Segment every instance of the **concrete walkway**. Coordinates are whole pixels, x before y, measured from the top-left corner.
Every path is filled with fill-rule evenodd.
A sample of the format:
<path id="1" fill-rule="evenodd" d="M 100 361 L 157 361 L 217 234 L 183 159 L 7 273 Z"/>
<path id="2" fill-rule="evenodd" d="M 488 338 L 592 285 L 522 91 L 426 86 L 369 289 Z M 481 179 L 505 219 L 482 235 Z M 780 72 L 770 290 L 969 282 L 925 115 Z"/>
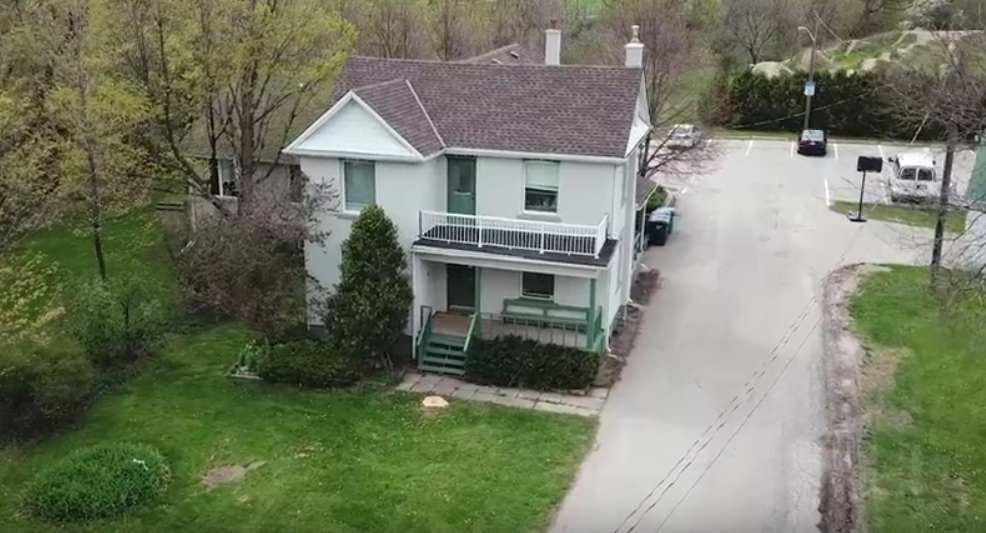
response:
<path id="1" fill-rule="evenodd" d="M 408 372 L 397 389 L 403 391 L 441 396 L 450 399 L 457 399 L 493 403 L 508 406 L 564 414 L 587 416 L 595 416 L 599 414 L 609 393 L 609 389 L 599 388 L 591 388 L 587 394 L 560 394 L 518 389 L 489 387 L 471 384 L 455 378 Z"/>

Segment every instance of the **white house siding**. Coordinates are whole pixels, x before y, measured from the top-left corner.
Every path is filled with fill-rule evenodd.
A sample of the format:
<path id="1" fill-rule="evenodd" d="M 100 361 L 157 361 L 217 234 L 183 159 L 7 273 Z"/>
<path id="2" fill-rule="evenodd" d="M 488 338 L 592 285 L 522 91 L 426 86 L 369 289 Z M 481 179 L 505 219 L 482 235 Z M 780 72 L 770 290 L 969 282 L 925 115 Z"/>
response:
<path id="1" fill-rule="evenodd" d="M 417 236 L 419 210 L 436 210 L 440 208 L 435 176 L 442 162 L 437 160 L 421 163 L 375 162 L 376 202 L 383 206 L 387 214 L 397 227 L 401 244 L 407 251 Z M 330 233 L 324 244 L 306 246 L 306 263 L 309 273 L 325 288 L 331 288 L 339 279 L 339 263 L 341 259 L 341 243 L 349 237 L 351 223 L 355 215 L 333 211 L 324 213 L 319 218 L 320 230 Z M 338 184 L 343 170 L 340 159 L 301 157 L 302 171 L 315 183 L 328 183 L 338 195 Z M 319 317 L 311 317 L 313 325 L 320 323 Z M 337 203 L 341 206 L 341 197 Z"/>
<path id="2" fill-rule="evenodd" d="M 499 314 L 503 311 L 503 300 L 520 298 L 522 289 L 522 273 L 516 271 L 482 268 L 480 272 L 480 282 L 481 294 L 480 311 L 484 313 Z M 562 305 L 581 307 L 588 307 L 590 279 L 556 275 L 554 303 Z"/>
<path id="3" fill-rule="evenodd" d="M 560 161 L 558 214 L 530 215 L 524 213 L 525 188 L 524 183 L 524 162 L 520 159 L 478 157 L 476 165 L 476 215 L 510 218 L 532 218 L 570 224 L 597 225 L 610 210 L 614 196 L 613 169 L 616 165 L 610 164 Z M 443 172 L 440 179 L 443 210 L 445 205 L 445 193 L 447 182 Z"/>
<path id="4" fill-rule="evenodd" d="M 359 154 L 370 156 L 411 156 L 416 155 L 365 108 L 355 100 L 351 100 L 341 108 L 324 124 L 315 131 L 297 148 L 308 150 L 321 150 Z"/>

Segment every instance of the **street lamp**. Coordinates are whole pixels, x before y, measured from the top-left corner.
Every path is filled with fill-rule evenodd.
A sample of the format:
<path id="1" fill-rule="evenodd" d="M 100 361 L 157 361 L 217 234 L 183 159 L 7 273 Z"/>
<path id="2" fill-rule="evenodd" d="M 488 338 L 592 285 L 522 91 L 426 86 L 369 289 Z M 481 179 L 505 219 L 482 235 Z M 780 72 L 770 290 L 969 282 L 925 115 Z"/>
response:
<path id="1" fill-rule="evenodd" d="M 815 26 L 815 32 L 811 31 L 807 26 L 799 26 L 797 29 L 806 33 L 811 40 L 812 45 L 810 53 L 809 64 L 809 78 L 804 91 L 806 97 L 805 114 L 803 128 L 805 130 L 809 129 L 811 108 L 811 102 L 814 91 L 814 69 L 817 46 L 817 42 L 815 34 L 817 32 L 818 20 L 816 15 Z M 810 91 L 808 86 L 811 87 Z"/>

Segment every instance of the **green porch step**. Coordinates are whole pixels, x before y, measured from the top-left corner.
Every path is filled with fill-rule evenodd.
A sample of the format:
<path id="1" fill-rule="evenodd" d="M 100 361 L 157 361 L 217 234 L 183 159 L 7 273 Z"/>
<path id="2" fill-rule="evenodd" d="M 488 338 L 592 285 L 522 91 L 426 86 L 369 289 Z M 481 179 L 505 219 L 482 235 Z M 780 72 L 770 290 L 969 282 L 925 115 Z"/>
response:
<path id="1" fill-rule="evenodd" d="M 465 345 L 466 339 L 461 337 L 452 336 L 432 333 L 428 339 L 429 346 L 441 346 L 452 347 L 462 349 Z"/>
<path id="2" fill-rule="evenodd" d="M 420 371 L 443 374 L 458 375 L 463 375 L 466 356 L 464 349 L 466 338 L 438 334 L 434 334 L 428 338 L 428 342 L 421 357 L 418 367 Z"/>

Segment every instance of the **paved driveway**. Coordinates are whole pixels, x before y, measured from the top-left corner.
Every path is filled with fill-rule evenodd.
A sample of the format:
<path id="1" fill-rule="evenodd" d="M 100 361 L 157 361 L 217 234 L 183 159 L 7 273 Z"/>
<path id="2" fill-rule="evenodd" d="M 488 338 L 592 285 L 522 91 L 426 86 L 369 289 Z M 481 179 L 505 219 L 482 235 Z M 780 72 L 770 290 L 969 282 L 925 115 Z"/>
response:
<path id="1" fill-rule="evenodd" d="M 679 185 L 681 218 L 668 246 L 649 250 L 646 263 L 661 270 L 664 283 L 646 313 L 637 347 L 603 410 L 597 443 L 562 507 L 551 532 L 731 533 L 815 531 L 821 466 L 819 443 L 825 421 L 820 375 L 819 294 L 822 277 L 841 264 L 863 261 L 914 261 L 928 256 L 929 232 L 878 222 L 854 224 L 828 209 L 827 202 L 857 196 L 856 155 L 880 155 L 880 146 L 839 145 L 824 159 L 797 157 L 789 142 L 730 141 L 717 171 Z"/>

